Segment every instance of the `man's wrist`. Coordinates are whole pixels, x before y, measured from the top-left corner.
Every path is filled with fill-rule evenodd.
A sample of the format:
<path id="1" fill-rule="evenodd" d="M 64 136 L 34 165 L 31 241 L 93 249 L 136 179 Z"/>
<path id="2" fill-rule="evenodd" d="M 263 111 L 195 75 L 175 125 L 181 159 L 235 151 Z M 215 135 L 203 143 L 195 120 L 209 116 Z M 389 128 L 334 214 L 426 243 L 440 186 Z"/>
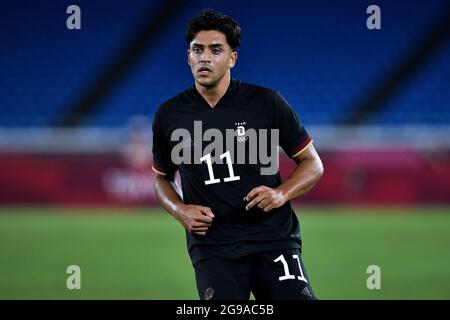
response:
<path id="1" fill-rule="evenodd" d="M 290 201 L 289 194 L 288 190 L 284 190 L 286 189 L 282 186 L 284 185 L 281 185 L 276 188 L 275 189 L 280 193 L 283 203 L 284 204 Z"/>
<path id="2" fill-rule="evenodd" d="M 173 207 L 172 214 L 177 220 L 182 213 L 185 209 L 186 205 L 184 203 L 180 202 L 181 203 L 175 204 Z"/>

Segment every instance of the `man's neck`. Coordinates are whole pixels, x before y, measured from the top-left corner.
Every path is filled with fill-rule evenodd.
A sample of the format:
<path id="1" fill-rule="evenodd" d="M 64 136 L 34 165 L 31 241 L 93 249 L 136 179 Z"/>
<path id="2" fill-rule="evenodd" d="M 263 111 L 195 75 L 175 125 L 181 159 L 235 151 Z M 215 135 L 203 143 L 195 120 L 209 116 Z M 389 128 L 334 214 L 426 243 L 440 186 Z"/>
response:
<path id="1" fill-rule="evenodd" d="M 211 87 L 206 87 L 201 85 L 196 82 L 195 85 L 197 90 L 210 106 L 212 108 L 214 108 L 218 102 L 225 94 L 230 84 L 231 79 L 229 74 L 223 77 L 215 86 Z"/>

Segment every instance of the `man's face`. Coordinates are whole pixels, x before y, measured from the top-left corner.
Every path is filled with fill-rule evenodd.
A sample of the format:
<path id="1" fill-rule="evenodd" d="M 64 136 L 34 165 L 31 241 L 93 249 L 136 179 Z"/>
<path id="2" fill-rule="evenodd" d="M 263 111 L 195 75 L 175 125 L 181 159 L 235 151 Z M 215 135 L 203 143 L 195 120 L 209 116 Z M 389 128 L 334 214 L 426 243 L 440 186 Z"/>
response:
<path id="1" fill-rule="evenodd" d="M 214 30 L 207 31 L 202 31 L 198 32 L 195 38 L 191 42 L 188 51 L 188 63 L 191 67 L 191 70 L 196 81 L 199 84 L 206 87 L 213 87 L 220 81 L 235 64 L 237 57 L 237 52 L 233 52 L 226 40 L 226 36 L 221 32 Z"/>

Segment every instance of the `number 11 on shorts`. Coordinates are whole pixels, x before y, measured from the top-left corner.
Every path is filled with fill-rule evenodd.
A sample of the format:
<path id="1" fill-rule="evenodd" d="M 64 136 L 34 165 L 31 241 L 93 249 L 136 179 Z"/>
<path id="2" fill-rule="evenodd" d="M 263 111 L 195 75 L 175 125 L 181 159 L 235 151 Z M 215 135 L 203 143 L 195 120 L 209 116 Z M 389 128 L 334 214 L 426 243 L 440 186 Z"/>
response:
<path id="1" fill-rule="evenodd" d="M 284 255 L 280 255 L 279 257 L 274 260 L 274 262 L 278 262 L 280 261 L 283 265 L 285 275 L 279 277 L 279 281 L 282 281 L 296 278 L 294 275 L 290 274 L 289 268 L 286 260 L 284 257 Z M 307 279 L 304 276 L 301 266 L 300 259 L 298 255 L 292 255 L 293 259 L 297 260 L 298 265 L 300 273 L 300 276 L 297 276 L 297 279 L 304 282 L 308 283 Z"/>

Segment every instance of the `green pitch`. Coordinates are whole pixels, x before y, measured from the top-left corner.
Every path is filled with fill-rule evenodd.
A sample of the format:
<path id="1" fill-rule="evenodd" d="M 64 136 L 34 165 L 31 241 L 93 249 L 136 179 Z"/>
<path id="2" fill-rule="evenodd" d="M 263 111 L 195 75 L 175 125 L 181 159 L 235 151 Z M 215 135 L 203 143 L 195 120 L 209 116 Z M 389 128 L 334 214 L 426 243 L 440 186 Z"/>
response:
<path id="1" fill-rule="evenodd" d="M 193 270 L 186 249 L 184 232 L 180 224 L 170 216 L 157 209 L 122 210 L 110 209 L 2 208 L 0 212 L 0 299 L 197 299 Z M 398 209 L 352 209 L 336 208 L 316 209 L 298 208 L 304 242 L 304 260 L 315 292 L 320 299 L 450 299 L 450 208 Z M 69 265 L 78 265 L 81 270 L 81 290 L 69 290 L 66 286 L 67 275 L 66 270 Z M 369 265 L 378 265 L 381 271 L 381 289 L 368 290 L 366 283 L 369 276 L 366 271 Z"/>

